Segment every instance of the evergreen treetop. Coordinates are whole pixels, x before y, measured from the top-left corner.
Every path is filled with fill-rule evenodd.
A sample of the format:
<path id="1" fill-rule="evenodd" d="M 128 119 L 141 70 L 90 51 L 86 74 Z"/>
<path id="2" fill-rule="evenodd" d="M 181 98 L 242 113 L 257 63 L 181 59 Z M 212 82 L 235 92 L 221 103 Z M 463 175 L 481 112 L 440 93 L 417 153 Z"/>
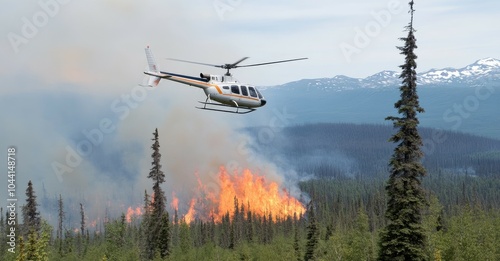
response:
<path id="1" fill-rule="evenodd" d="M 35 192 L 31 180 L 29 180 L 28 185 L 26 192 L 27 199 L 26 200 L 26 205 L 23 206 L 22 210 L 23 218 L 23 222 L 26 229 L 25 231 L 28 232 L 31 230 L 38 232 L 40 231 L 41 220 L 40 213 L 37 209 L 38 204 L 37 204 Z"/>
<path id="2" fill-rule="evenodd" d="M 417 92 L 416 56 L 413 50 L 417 49 L 413 25 L 414 1 L 409 1 L 411 17 L 410 24 L 405 28 L 408 33 L 407 37 L 400 38 L 406 45 L 398 48 L 405 57 L 405 63 L 400 66 L 402 82 L 400 89 L 401 99 L 394 104 L 401 117 L 386 117 L 387 121 L 392 119 L 394 127 L 399 129 L 389 140 L 397 144 L 389 164 L 391 169 L 391 174 L 386 187 L 388 198 L 386 217 L 389 221 L 385 229 L 381 234 L 380 243 L 379 260 L 425 260 L 425 237 L 422 225 L 422 209 L 425 204 L 425 200 L 420 178 L 425 175 L 426 171 L 421 162 L 423 154 L 420 149 L 422 141 L 417 128 L 419 121 L 416 115 L 425 111 L 420 107 Z"/>

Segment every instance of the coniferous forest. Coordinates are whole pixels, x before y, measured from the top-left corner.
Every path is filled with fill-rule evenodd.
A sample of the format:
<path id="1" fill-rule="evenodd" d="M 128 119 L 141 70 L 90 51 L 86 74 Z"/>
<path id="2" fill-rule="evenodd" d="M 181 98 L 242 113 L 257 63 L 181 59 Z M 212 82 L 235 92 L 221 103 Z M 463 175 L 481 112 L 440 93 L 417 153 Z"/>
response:
<path id="1" fill-rule="evenodd" d="M 413 26 L 414 0 L 409 3 L 411 20 L 405 31 L 409 34 L 402 38 L 404 45 L 398 49 L 404 57 L 401 76 L 401 99 L 395 102 L 395 115 L 387 118 L 393 125 L 318 124 L 286 127 L 273 143 L 255 145 L 252 149 L 263 156 L 281 155 L 283 160 L 279 163 L 295 170 L 301 195 L 299 200 L 305 210 L 281 215 L 270 212 L 260 213 L 249 203 L 235 196 L 229 209 L 220 218 L 186 219 L 167 209 L 170 202 L 162 188 L 166 174 L 162 168 L 161 143 L 158 129 L 154 130 L 151 145 L 151 167 L 147 176 L 151 183 L 151 190 L 129 192 L 143 196 L 143 213 L 139 216 L 130 220 L 124 213 L 117 217 L 108 217 L 95 227 L 90 227 L 86 220 L 85 206 L 81 203 L 70 208 L 77 208 L 80 222 L 77 229 L 67 227 L 68 204 L 63 195 L 57 195 L 57 211 L 50 214 L 57 217 L 57 225 L 50 224 L 40 212 L 40 183 L 16 184 L 26 187 L 20 215 L 16 223 L 17 238 L 15 254 L 9 251 L 8 237 L 0 237 L 0 260 L 259 260 L 447 260 L 500 260 L 500 141 L 454 132 L 443 132 L 419 127 L 418 115 L 426 110 L 419 105 L 416 81 L 416 38 Z M 2 208 L 0 218 L 0 233 L 7 236 L 11 227 L 7 210 Z M 244 129 L 251 136 L 256 133 L 254 128 Z"/>
<path id="2" fill-rule="evenodd" d="M 7 237 L 0 238 L 0 260 L 376 260 L 379 250 L 379 235 L 388 222 L 384 215 L 387 209 L 387 195 L 385 191 L 387 173 L 381 173 L 375 178 L 352 177 L 316 177 L 299 183 L 300 190 L 310 198 L 306 213 L 278 220 L 268 216 L 258 216 L 246 210 L 246 206 L 235 201 L 233 213 L 228 213 L 220 222 L 195 220 L 188 224 L 175 213 L 163 215 L 160 223 L 152 219 L 154 213 L 151 202 L 151 191 L 143 194 L 150 213 L 128 223 L 124 215 L 107 220 L 93 229 L 83 222 L 77 230 L 67 228 L 65 214 L 67 208 L 62 195 L 58 201 L 59 209 L 54 215 L 58 215 L 58 226 L 51 226 L 37 210 L 37 184 L 28 184 L 21 223 L 18 227 L 24 236 L 18 238 L 16 254 L 8 252 Z M 499 174 L 485 176 L 467 175 L 448 172 L 429 172 L 422 182 L 426 203 L 422 211 L 422 229 L 426 242 L 423 254 L 426 260 L 500 260 L 500 183 Z M 4 234 L 8 228 L 6 213 L 2 211 L 0 229 Z"/>

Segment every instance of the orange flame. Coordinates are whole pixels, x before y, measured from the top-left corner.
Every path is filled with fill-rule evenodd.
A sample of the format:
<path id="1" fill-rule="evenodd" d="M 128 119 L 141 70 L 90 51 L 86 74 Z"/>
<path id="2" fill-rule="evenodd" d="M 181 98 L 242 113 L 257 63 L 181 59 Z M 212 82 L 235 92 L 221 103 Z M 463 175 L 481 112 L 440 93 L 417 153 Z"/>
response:
<path id="1" fill-rule="evenodd" d="M 190 207 L 187 213 L 184 217 L 186 224 L 190 224 L 194 219 L 196 212 L 194 208 L 195 206 L 196 200 L 193 198 L 190 203 Z"/>
<path id="2" fill-rule="evenodd" d="M 198 177 L 199 191 L 203 192 L 204 198 L 196 199 L 191 200 L 190 208 L 185 217 L 186 224 L 195 219 L 195 213 L 201 219 L 207 219 L 212 216 L 216 222 L 220 222 L 223 216 L 229 213 L 231 219 L 234 215 L 236 199 L 238 204 L 239 209 L 241 205 L 247 210 L 259 216 L 267 216 L 271 215 L 274 220 L 292 216 L 295 214 L 300 215 L 305 212 L 305 207 L 298 200 L 292 197 L 284 188 L 280 194 L 279 184 L 275 182 L 266 182 L 265 178 L 254 174 L 246 168 L 240 176 L 236 171 L 233 175 L 229 175 L 224 167 L 220 167 L 218 179 L 220 190 L 218 194 L 208 191 Z M 194 207 L 197 202 L 202 205 L 197 207 L 200 213 L 196 213 Z"/>
<path id="3" fill-rule="evenodd" d="M 136 207 L 134 210 L 132 207 L 128 207 L 126 215 L 126 222 L 129 223 L 132 221 L 133 216 L 139 216 L 143 214 L 141 209 L 140 207 Z"/>
<path id="4" fill-rule="evenodd" d="M 175 192 L 172 192 L 172 201 L 171 206 L 173 210 L 178 210 L 179 199 L 175 196 Z"/>

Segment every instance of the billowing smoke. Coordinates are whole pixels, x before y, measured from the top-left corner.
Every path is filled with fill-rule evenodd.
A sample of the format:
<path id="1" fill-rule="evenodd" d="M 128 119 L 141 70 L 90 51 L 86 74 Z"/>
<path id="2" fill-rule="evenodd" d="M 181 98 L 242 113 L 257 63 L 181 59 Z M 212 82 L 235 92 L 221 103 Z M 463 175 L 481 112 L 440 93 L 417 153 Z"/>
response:
<path id="1" fill-rule="evenodd" d="M 7 147 L 16 145 L 18 164 L 16 182 L 16 196 L 20 205 L 24 202 L 27 182 L 32 179 L 43 217 L 53 224 L 57 222 L 57 198 L 62 195 L 67 214 L 65 228 L 79 227 L 79 203 L 83 203 L 89 226 L 98 218 L 115 217 L 126 211 L 129 206 L 141 206 L 144 189 L 151 193 L 152 182 L 146 178 L 151 165 L 151 140 L 154 129 L 159 128 L 163 169 L 168 179 L 164 187 L 168 198 L 174 190 L 179 197 L 181 206 L 189 204 L 189 197 L 196 185 L 195 173 L 208 185 L 218 189 L 212 183 L 219 166 L 257 169 L 271 179 L 279 181 L 281 176 L 272 163 L 256 156 L 247 148 L 251 141 L 239 128 L 247 125 L 249 117 L 258 123 L 261 116 L 269 113 L 264 110 L 252 113 L 257 115 L 227 115 L 193 109 L 197 101 L 205 98 L 201 90 L 163 80 L 158 88 L 148 89 L 135 85 L 141 82 L 146 64 L 143 48 L 148 44 L 152 46 L 158 63 L 163 70 L 196 75 L 203 69 L 187 64 L 165 65 L 164 56 L 218 62 L 220 58 L 231 60 L 239 58 L 242 52 L 235 50 L 231 41 L 221 41 L 221 45 L 192 41 L 191 36 L 200 36 L 221 23 L 216 12 L 208 13 L 201 24 L 185 14 L 204 13 L 193 12 L 192 7 L 174 2 L 143 3 L 137 4 L 116 1 L 106 2 L 92 1 L 84 5 L 74 1 L 45 1 L 53 4 L 48 20 L 28 37 L 23 34 L 24 23 L 47 12 L 45 7 L 30 3 L 19 3 L 23 8 L 18 8 L 0 18 L 5 25 L 3 35 L 15 34 L 26 39 L 13 46 L 8 40 L 0 43 L 6 52 L 1 63 L 2 86 L 0 98 L 1 146 L 5 153 Z M 193 5 L 202 10 L 211 10 L 211 3 Z M 0 198 L 4 203 L 6 195 L 2 194 Z M 0 161 L 0 167 L 4 168 L 5 161 Z M 217 73 L 216 69 L 202 71 Z M 207 49 L 212 52 L 199 51 Z"/>
<path id="2" fill-rule="evenodd" d="M 70 230 L 79 227 L 79 203 L 83 203 L 88 226 L 99 226 L 105 217 L 114 218 L 127 211 L 128 207 L 141 207 L 145 189 L 152 194 L 152 182 L 147 176 L 151 167 L 151 144 L 154 130 L 158 127 L 163 169 L 167 182 L 163 185 L 169 206 L 173 199 L 172 192 L 179 198 L 179 211 L 181 215 L 186 213 L 192 197 L 197 196 L 199 181 L 210 191 L 219 192 L 218 173 L 221 165 L 231 173 L 240 172 L 246 168 L 284 186 L 294 196 L 298 196 L 292 182 L 284 176 L 287 172 L 277 168 L 272 159 L 265 159 L 252 149 L 255 141 L 243 127 L 248 125 L 249 116 L 198 110 L 193 107 L 205 97 L 201 90 L 163 80 L 158 88 L 148 89 L 140 86 L 132 85 L 119 94 L 100 96 L 71 92 L 55 94 L 44 91 L 36 94 L 12 95 L 1 100 L 9 106 L 14 106 L 21 99 L 30 101 L 18 112 L 14 111 L 10 120 L 12 129 L 2 129 L 2 134 L 10 138 L 4 146 L 15 145 L 19 150 L 18 197 L 20 202 L 24 202 L 24 191 L 29 178 L 33 181 L 42 212 L 42 216 L 55 226 L 57 222 L 57 198 L 62 195 L 67 215 L 65 226 Z M 264 109 L 253 112 L 253 123 L 273 113 Z M 265 120 L 260 130 L 261 136 L 266 140 L 272 130 Z"/>

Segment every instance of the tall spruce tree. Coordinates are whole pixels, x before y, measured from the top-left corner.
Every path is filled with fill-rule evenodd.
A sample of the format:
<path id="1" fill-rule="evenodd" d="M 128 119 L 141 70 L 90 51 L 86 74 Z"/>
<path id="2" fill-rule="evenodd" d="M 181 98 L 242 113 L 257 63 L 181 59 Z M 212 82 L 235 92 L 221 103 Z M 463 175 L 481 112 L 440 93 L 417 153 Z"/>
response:
<path id="1" fill-rule="evenodd" d="M 26 204 L 22 208 L 24 231 L 26 236 L 31 230 L 36 232 L 40 231 L 41 220 L 40 213 L 37 209 L 38 204 L 37 204 L 35 192 L 32 184 L 31 179 L 28 183 L 28 186 L 26 190 L 26 197 L 27 195 Z"/>
<path id="2" fill-rule="evenodd" d="M 318 246 L 319 232 L 318 226 L 315 215 L 314 207 L 312 202 L 309 203 L 308 213 L 307 211 L 309 222 L 307 226 L 307 240 L 305 253 L 304 257 L 304 261 L 315 260 L 316 260 L 316 255 L 315 253 Z"/>
<path id="3" fill-rule="evenodd" d="M 394 104 L 401 117 L 387 117 L 386 120 L 392 120 L 395 128 L 400 129 L 389 140 L 397 144 L 390 162 L 391 172 L 386 188 L 388 198 L 386 216 L 389 222 L 380 235 L 379 260 L 425 260 L 425 238 L 422 223 L 422 210 L 425 204 L 425 199 L 420 178 L 425 175 L 426 171 L 421 162 L 423 154 L 421 150 L 422 141 L 417 129 L 419 122 L 417 114 L 425 111 L 420 107 L 417 93 L 416 74 L 416 56 L 413 50 L 417 48 L 413 25 L 414 1 L 409 2 L 411 18 L 409 25 L 404 28 L 408 31 L 407 37 L 400 38 L 406 45 L 398 48 L 405 57 L 405 63 L 399 67 L 402 69 L 402 84 L 400 88 L 401 99 Z"/>
<path id="4" fill-rule="evenodd" d="M 151 210 L 148 214 L 147 225 L 147 255 L 151 260 L 154 256 L 154 252 L 158 251 L 162 258 L 170 254 L 170 235 L 169 216 L 166 207 L 166 197 L 160 185 L 165 182 L 165 176 L 161 168 L 161 155 L 159 149 L 160 148 L 158 130 L 155 129 L 153 141 L 153 145 L 151 147 L 153 151 L 152 155 L 152 167 L 148 176 L 153 180 L 153 193 L 151 203 Z"/>
<path id="5" fill-rule="evenodd" d="M 80 226 L 81 231 L 81 235 L 83 236 L 85 231 L 85 215 L 84 208 L 82 203 L 80 203 L 80 218 L 81 218 L 80 222 L 81 228 Z"/>
<path id="6" fill-rule="evenodd" d="M 65 217 L 65 213 L 63 207 L 63 202 L 61 194 L 59 195 L 58 206 L 58 221 L 57 238 L 56 236 L 58 243 L 58 252 L 61 256 L 62 254 L 62 248 L 63 228 L 63 221 Z"/>
<path id="7" fill-rule="evenodd" d="M 153 186 L 152 207 L 152 216 L 159 219 L 166 210 L 166 197 L 160 185 L 165 182 L 165 175 L 161 169 L 162 166 L 160 162 L 161 160 L 161 155 L 159 150 L 160 146 L 159 142 L 158 131 L 159 130 L 155 129 L 153 141 L 155 141 L 151 147 L 153 151 L 152 156 L 152 167 L 148 176 L 149 179 L 150 177 L 153 181 Z"/>
<path id="8" fill-rule="evenodd" d="M 300 250 L 300 243 L 298 229 L 299 231 L 298 223 L 296 218 L 296 214 L 294 213 L 293 225 L 294 235 L 294 240 L 293 245 L 296 261 L 302 261 Z"/>

